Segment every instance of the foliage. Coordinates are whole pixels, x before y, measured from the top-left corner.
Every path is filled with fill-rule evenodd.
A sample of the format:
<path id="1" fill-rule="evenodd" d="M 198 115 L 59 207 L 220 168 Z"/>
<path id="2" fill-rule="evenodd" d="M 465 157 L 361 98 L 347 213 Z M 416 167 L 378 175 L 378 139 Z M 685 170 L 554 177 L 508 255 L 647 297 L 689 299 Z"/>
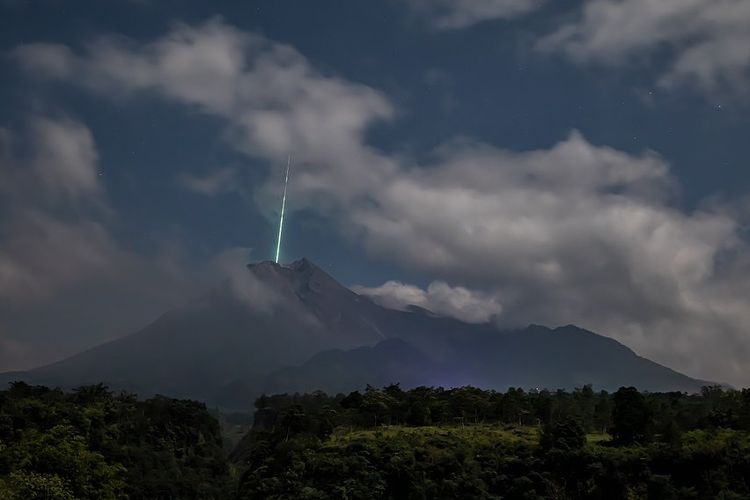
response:
<path id="1" fill-rule="evenodd" d="M 612 394 L 593 392 L 589 386 L 569 393 L 514 389 L 501 393 L 468 387 L 448 390 L 423 387 L 405 391 L 394 385 L 380 389 L 369 387 L 363 393 L 329 396 L 322 393 L 264 396 L 256 401 L 256 425 L 235 450 L 231 457 L 241 471 L 237 496 L 244 499 L 271 498 L 501 498 L 511 499 L 750 498 L 750 429 L 743 424 L 748 401 L 747 392 L 712 388 L 699 396 L 676 393 L 641 394 L 629 387 Z M 613 436 L 601 434 L 601 428 L 611 428 Z"/>
<path id="2" fill-rule="evenodd" d="M 634 387 L 622 387 L 612 395 L 614 406 L 612 416 L 613 425 L 610 431 L 615 441 L 624 445 L 629 445 L 638 442 L 647 442 L 651 436 L 653 423 L 651 410 L 647 405 L 645 397 Z"/>
<path id="3" fill-rule="evenodd" d="M 71 393 L 14 383 L 9 390 L 0 392 L 0 498 L 36 499 L 195 498 L 224 498 L 230 487 L 229 467 L 221 448 L 221 438 L 217 421 L 208 414 L 203 404 L 160 397 L 140 401 L 128 394 L 114 395 L 101 385 L 80 388 Z"/>
<path id="4" fill-rule="evenodd" d="M 644 394 L 627 387 L 610 394 L 585 387 L 571 392 L 510 390 L 503 393 L 468 387 L 449 389 L 421 387 L 403 391 L 397 384 L 332 396 L 323 393 L 268 395 L 257 398 L 253 426 L 231 453 L 231 463 L 224 457 L 218 422 L 202 404 L 159 397 L 141 401 L 129 394 L 113 394 L 101 385 L 81 388 L 71 393 L 18 383 L 0 394 L 0 499 L 230 498 L 251 499 L 311 498 L 372 499 L 479 498 L 527 499 L 750 498 L 750 392 L 711 387 L 696 396 L 678 393 Z M 241 426 L 248 423 L 241 415 L 220 416 Z"/>
<path id="5" fill-rule="evenodd" d="M 540 445 L 545 451 L 554 450 L 571 451 L 580 450 L 584 445 L 586 441 L 586 435 L 583 429 L 576 419 L 568 417 L 556 421 L 545 424 L 540 439 Z"/>

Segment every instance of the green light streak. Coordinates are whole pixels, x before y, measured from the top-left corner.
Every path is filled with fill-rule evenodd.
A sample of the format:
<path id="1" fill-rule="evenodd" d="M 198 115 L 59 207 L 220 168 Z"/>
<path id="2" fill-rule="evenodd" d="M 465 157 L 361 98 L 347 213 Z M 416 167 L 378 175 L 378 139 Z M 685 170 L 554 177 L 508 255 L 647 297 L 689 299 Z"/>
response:
<path id="1" fill-rule="evenodd" d="M 291 161 L 291 153 L 288 157 L 285 179 L 280 219 L 278 236 L 276 252 L 275 261 L 278 265 L 279 260 L 282 235 L 284 218 L 285 208 L 285 203 L 287 191 L 287 187 L 289 176 L 289 172 Z"/>

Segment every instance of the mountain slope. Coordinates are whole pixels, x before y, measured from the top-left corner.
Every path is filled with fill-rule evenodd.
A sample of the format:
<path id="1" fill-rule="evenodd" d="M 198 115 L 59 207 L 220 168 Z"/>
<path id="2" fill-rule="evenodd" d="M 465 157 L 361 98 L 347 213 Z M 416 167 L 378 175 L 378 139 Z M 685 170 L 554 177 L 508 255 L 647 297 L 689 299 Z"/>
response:
<path id="1" fill-rule="evenodd" d="M 310 392 L 322 388 L 329 393 L 348 392 L 363 388 L 368 384 L 378 387 L 394 383 L 400 383 L 402 387 L 413 387 L 423 385 L 428 374 L 439 368 L 429 357 L 405 341 L 394 338 L 383 341 L 372 347 L 361 347 L 346 351 L 338 349 L 320 352 L 300 366 L 283 368 L 272 373 L 267 377 L 264 386 L 267 393 L 298 392 Z"/>
<path id="2" fill-rule="evenodd" d="M 227 283 L 198 300 L 168 312 L 137 333 L 103 344 L 54 364 L 29 371 L 21 378 L 37 383 L 70 386 L 104 381 L 113 388 L 131 390 L 147 395 L 158 393 L 213 401 L 225 386 L 242 386 L 249 397 L 262 390 L 261 383 L 268 371 L 303 362 L 319 351 L 334 348 L 346 349 L 375 343 L 386 338 L 371 326 L 360 322 L 357 310 L 359 302 L 372 303 L 345 288 L 305 259 L 287 268 L 268 262 L 248 266 L 239 280 Z"/>
<path id="3" fill-rule="evenodd" d="M 420 386 L 469 386 L 506 391 L 508 387 L 566 389 L 592 384 L 598 389 L 615 390 L 619 387 L 633 385 L 649 391 L 696 391 L 708 382 L 698 381 L 637 355 L 618 342 L 571 325 L 554 329 L 533 325 L 521 330 L 507 331 L 475 336 L 471 339 L 455 338 L 451 356 L 440 360 L 426 356 L 412 345 L 402 340 L 386 340 L 371 348 L 359 348 L 349 351 L 333 350 L 318 354 L 300 366 L 286 368 L 273 373 L 266 379 L 266 387 L 272 392 L 312 391 L 318 388 L 339 393 L 363 388 L 366 383 L 381 385 L 397 382 L 405 389 Z"/>
<path id="4" fill-rule="evenodd" d="M 490 324 L 477 325 L 435 315 L 417 308 L 407 311 L 389 310 L 347 289 L 305 258 L 286 267 L 268 261 L 248 266 L 222 286 L 198 300 L 168 312 L 137 333 L 101 345 L 57 363 L 23 373 L 5 374 L 3 381 L 21 379 L 35 383 L 66 386 L 105 382 L 115 389 L 125 389 L 145 395 L 159 393 L 177 397 L 189 397 L 231 408 L 250 407 L 253 398 L 263 391 L 320 389 L 334 391 L 400 381 L 405 386 L 424 384 L 451 386 L 471 384 L 487 388 L 503 389 L 509 386 L 568 388 L 590 383 L 599 388 L 615 389 L 621 385 L 635 385 L 644 390 L 698 390 L 703 383 L 645 359 L 614 340 L 571 326 L 556 329 L 534 326 L 519 330 L 500 331 Z"/>

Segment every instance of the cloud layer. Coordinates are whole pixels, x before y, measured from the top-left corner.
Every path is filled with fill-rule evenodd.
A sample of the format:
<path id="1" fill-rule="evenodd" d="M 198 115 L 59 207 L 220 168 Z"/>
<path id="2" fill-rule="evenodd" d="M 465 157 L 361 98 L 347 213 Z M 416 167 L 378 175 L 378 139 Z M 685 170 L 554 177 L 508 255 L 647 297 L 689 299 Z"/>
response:
<path id="1" fill-rule="evenodd" d="M 560 53 L 579 64 L 594 64 L 607 68 L 641 66 L 651 63 L 658 67 L 657 85 L 667 89 L 682 85 L 688 85 L 713 94 L 729 91 L 746 97 L 750 74 L 750 6 L 746 0 L 592 0 L 577 3 L 571 8 L 574 21 L 560 23 L 559 28 L 538 38 L 536 48 L 543 52 Z M 407 0 L 414 10 L 427 18 L 435 28 L 447 30 L 467 28 L 487 20 L 516 18 L 543 7 L 545 3 L 540 0 Z"/>
<path id="2" fill-rule="evenodd" d="M 372 151 L 360 140 L 367 125 L 374 119 L 390 119 L 395 112 L 385 96 L 373 89 L 319 73 L 292 47 L 272 42 L 259 36 L 242 32 L 226 24 L 219 18 L 195 27 L 179 24 L 165 37 L 144 45 L 135 45 L 119 39 L 105 38 L 91 44 L 84 55 L 76 55 L 66 46 L 50 44 L 31 44 L 18 47 L 14 52 L 16 60 L 28 70 L 41 76 L 74 81 L 101 92 L 127 94 L 138 92 L 155 92 L 209 114 L 226 118 L 232 126 L 228 133 L 235 147 L 251 155 L 281 161 L 290 151 L 306 164 L 304 169 L 297 168 L 295 183 L 312 196 L 319 190 L 323 196 L 329 195 L 325 184 L 334 179 L 362 190 L 377 179 L 375 172 L 395 168 L 389 160 Z M 357 161 L 362 167 L 355 171 L 349 167 L 350 161 Z"/>
<path id="3" fill-rule="evenodd" d="M 659 83 L 668 88 L 680 84 L 692 84 L 704 90 L 717 91 L 729 88 L 745 93 L 750 76 L 750 3 L 744 0 L 717 0 L 713 1 L 693 0 L 595 0 L 585 3 L 579 18 L 540 40 L 538 48 L 552 52 L 560 51 L 578 63 L 595 63 L 605 66 L 617 66 L 647 60 L 668 61 L 660 77 Z"/>
<path id="4" fill-rule="evenodd" d="M 748 247 L 738 232 L 742 221 L 730 207 L 707 206 L 687 213 L 678 207 L 679 186 L 666 160 L 651 150 L 632 155 L 590 142 L 577 131 L 544 149 L 520 152 L 505 150 L 464 138 L 452 141 L 435 150 L 429 161 L 419 164 L 407 157 L 387 154 L 367 144 L 368 126 L 395 118 L 394 108 L 385 95 L 374 89 L 317 71 L 300 53 L 290 47 L 236 29 L 217 19 L 198 26 L 179 25 L 163 37 L 146 44 L 104 38 L 77 54 L 61 45 L 35 44 L 17 48 L 15 57 L 33 74 L 84 84 L 97 92 L 130 95 L 148 91 L 226 120 L 228 142 L 237 150 L 275 165 L 292 149 L 297 160 L 291 189 L 292 209 L 311 208 L 330 218 L 345 236 L 359 242 L 372 255 L 392 260 L 440 281 L 426 290 L 390 282 L 369 292 L 398 306 L 411 299 L 443 313 L 480 321 L 496 313 L 499 323 L 577 324 L 616 337 L 639 352 L 693 375 L 747 385 L 750 368 L 746 326 L 750 321 L 749 289 L 743 277 L 748 269 Z M 566 26 L 556 35 L 562 48 L 584 61 L 610 49 L 625 57 L 636 48 L 613 49 L 603 41 L 595 52 L 581 46 L 599 38 Z M 625 8 L 639 2 L 594 0 L 587 8 L 609 23 L 609 17 L 595 9 Z M 277 198 L 279 181 L 270 174 L 268 187 L 258 189 L 258 199 Z M 628 24 L 619 31 L 629 41 Z M 662 9 L 668 10 L 676 4 L 667 1 Z"/>

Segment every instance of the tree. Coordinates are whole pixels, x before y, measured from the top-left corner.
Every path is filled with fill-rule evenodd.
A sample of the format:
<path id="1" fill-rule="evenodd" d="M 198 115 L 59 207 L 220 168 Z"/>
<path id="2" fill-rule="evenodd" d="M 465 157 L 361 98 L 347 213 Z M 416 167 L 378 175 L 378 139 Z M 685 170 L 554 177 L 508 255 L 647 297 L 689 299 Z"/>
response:
<path id="1" fill-rule="evenodd" d="M 76 498 L 72 491 L 68 488 L 65 481 L 56 474 L 42 474 L 34 472 L 12 472 L 9 476 L 7 486 L 4 488 L 0 483 L 0 494 L 2 498 L 9 500 L 73 500 Z"/>
<path id="2" fill-rule="evenodd" d="M 653 425 L 652 414 L 643 395 L 635 387 L 621 387 L 613 396 L 614 406 L 612 416 L 613 425 L 610 432 L 617 444 L 628 445 L 635 443 L 645 443 L 651 438 Z"/>
<path id="3" fill-rule="evenodd" d="M 520 388 L 512 388 L 511 386 L 500 401 L 500 416 L 502 420 L 508 423 L 517 423 L 521 426 L 523 416 L 529 413 L 528 402 L 525 392 Z"/>
<path id="4" fill-rule="evenodd" d="M 368 413 L 372 417 L 374 425 L 377 426 L 379 421 L 384 417 L 388 416 L 391 405 L 395 402 L 392 397 L 382 391 L 368 385 L 363 400 L 362 409 Z"/>
<path id="5" fill-rule="evenodd" d="M 340 406 L 345 409 L 360 409 L 363 404 L 364 399 L 362 395 L 359 391 L 353 391 L 348 395 L 341 400 Z"/>
<path id="6" fill-rule="evenodd" d="M 544 425 L 540 439 L 540 446 L 545 450 L 556 449 L 564 451 L 572 451 L 581 449 L 585 443 L 586 437 L 584 429 L 576 419 L 571 417 L 566 417 L 559 420 Z"/>
<path id="7" fill-rule="evenodd" d="M 407 419 L 407 424 L 415 426 L 425 426 L 430 424 L 430 408 L 422 400 L 416 400 L 409 408 Z"/>
<path id="8" fill-rule="evenodd" d="M 285 437 L 284 441 L 288 441 L 290 436 L 304 430 L 307 427 L 306 416 L 303 409 L 299 405 L 295 405 L 285 410 L 281 416 L 280 423 L 281 427 L 284 429 Z"/>
<path id="9" fill-rule="evenodd" d="M 612 408 L 613 406 L 612 399 L 606 391 L 602 391 L 597 395 L 594 407 L 593 424 L 595 429 L 604 432 L 611 427 L 612 421 Z"/>

